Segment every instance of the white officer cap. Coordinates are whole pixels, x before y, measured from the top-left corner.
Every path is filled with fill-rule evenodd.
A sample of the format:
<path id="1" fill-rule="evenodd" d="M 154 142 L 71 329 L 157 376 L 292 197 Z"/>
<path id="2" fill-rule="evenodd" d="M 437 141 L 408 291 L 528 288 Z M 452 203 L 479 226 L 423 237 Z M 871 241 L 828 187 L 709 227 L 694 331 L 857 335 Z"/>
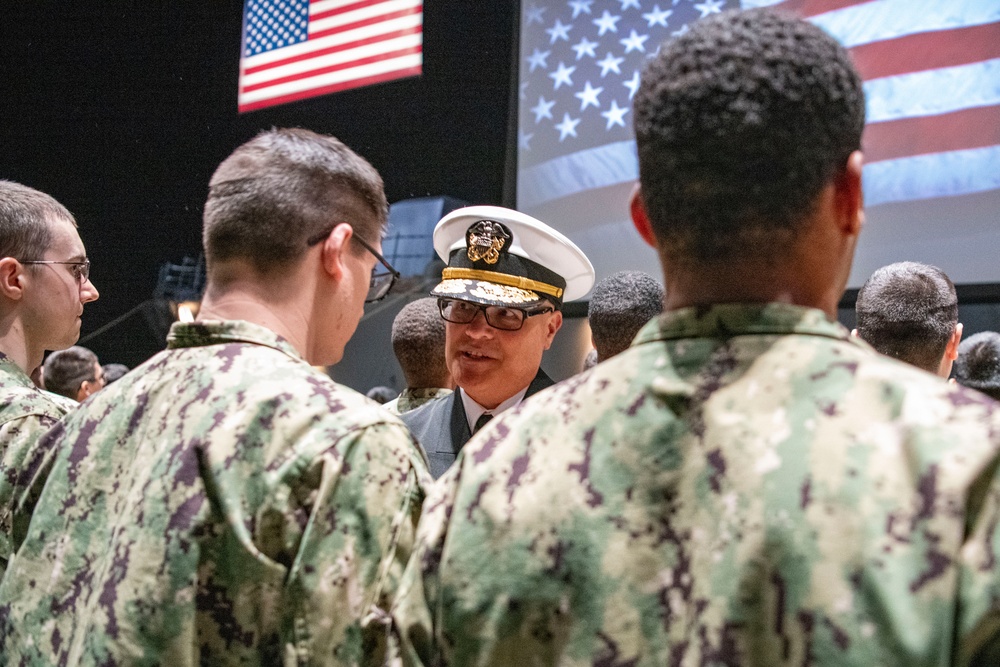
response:
<path id="1" fill-rule="evenodd" d="M 442 274 L 442 282 L 430 292 L 434 296 L 459 299 L 489 305 L 511 306 L 528 310 L 548 300 L 559 308 L 563 302 L 581 298 L 589 292 L 595 282 L 595 270 L 585 254 L 567 237 L 531 216 L 510 209 L 493 206 L 473 206 L 455 210 L 440 220 L 434 230 L 433 239 L 436 252 L 447 265 Z"/>

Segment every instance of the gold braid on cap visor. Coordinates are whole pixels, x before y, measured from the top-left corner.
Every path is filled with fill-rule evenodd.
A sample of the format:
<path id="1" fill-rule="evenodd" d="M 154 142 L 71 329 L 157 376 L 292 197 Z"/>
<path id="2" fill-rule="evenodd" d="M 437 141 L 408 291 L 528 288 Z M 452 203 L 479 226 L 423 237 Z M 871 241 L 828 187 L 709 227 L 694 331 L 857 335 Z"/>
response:
<path id="1" fill-rule="evenodd" d="M 465 279 L 480 280 L 542 293 L 557 298 L 562 298 L 564 290 L 560 288 L 524 277 L 495 272 L 474 269 L 460 268 L 445 268 L 442 273 L 442 279 Z"/>

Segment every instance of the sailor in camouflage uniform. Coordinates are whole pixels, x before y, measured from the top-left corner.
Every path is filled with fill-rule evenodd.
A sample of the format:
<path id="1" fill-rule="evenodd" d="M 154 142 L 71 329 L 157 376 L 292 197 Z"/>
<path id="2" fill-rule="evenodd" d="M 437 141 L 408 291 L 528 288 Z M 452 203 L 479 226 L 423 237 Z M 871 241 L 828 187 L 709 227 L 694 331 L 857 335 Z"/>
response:
<path id="1" fill-rule="evenodd" d="M 69 402 L 56 395 L 37 389 L 29 377 L 30 372 L 40 366 L 45 350 L 59 350 L 69 347 L 79 338 L 83 305 L 98 298 L 98 292 L 89 279 L 89 263 L 73 217 L 68 210 L 49 195 L 11 181 L 0 181 L 0 576 L 13 552 L 11 536 L 14 508 L 32 477 L 39 473 L 44 454 L 36 446 L 38 438 L 69 411 Z M 24 498 L 25 517 L 30 515 L 31 500 Z"/>
<path id="2" fill-rule="evenodd" d="M 395 615 L 407 663 L 433 665 L 799 666 L 804 665 L 907 666 L 999 664 L 1000 553 L 1000 404 L 875 352 L 834 321 L 862 223 L 860 138 L 865 114 L 861 82 L 844 50 L 818 28 L 788 17 L 756 11 L 708 18 L 664 46 L 645 71 L 634 105 L 641 183 L 631 206 L 636 227 L 661 255 L 667 296 L 665 314 L 642 329 L 630 350 L 500 416 L 473 438 L 429 498 Z"/>
<path id="3" fill-rule="evenodd" d="M 208 285 L 198 322 L 173 325 L 167 349 L 95 396 L 40 441 L 57 458 L 25 538 L 0 587 L 0 663 L 10 665 L 347 665 L 380 662 L 388 607 L 411 549 L 428 473 L 420 451 L 402 423 L 381 408 L 312 367 L 338 361 L 363 312 L 364 302 L 385 296 L 396 276 L 377 252 L 388 212 L 380 177 L 370 165 L 335 139 L 303 130 L 271 130 L 237 149 L 214 173 L 204 214 Z"/>

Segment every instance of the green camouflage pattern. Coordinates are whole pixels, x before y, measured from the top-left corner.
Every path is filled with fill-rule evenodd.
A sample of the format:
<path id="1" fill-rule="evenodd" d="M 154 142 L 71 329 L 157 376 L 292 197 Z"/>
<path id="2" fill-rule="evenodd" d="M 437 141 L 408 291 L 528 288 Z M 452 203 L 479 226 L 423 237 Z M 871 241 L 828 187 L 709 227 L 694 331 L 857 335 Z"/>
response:
<path id="1" fill-rule="evenodd" d="M 12 537 L 14 509 L 35 476 L 39 473 L 44 459 L 43 452 L 36 445 L 39 437 L 53 426 L 70 410 L 62 398 L 37 389 L 23 370 L 7 357 L 0 352 L 0 575 L 1 577 L 13 552 Z M 39 482 L 44 484 L 44 478 L 39 478 Z"/>
<path id="2" fill-rule="evenodd" d="M 395 414 L 400 414 L 414 409 L 437 398 L 447 396 L 454 392 L 453 390 L 444 388 L 423 388 L 413 389 L 407 388 L 395 399 L 384 404 L 384 408 Z"/>
<path id="3" fill-rule="evenodd" d="M 401 422 L 379 406 L 311 367 L 286 340 L 255 324 L 228 321 L 173 325 L 166 350 L 92 397 L 39 441 L 57 455 L 29 527 L 0 587 L 0 665 L 355 665 L 382 662 L 391 601 L 411 551 L 428 475 L 421 451 Z"/>
<path id="4" fill-rule="evenodd" d="M 393 617 L 406 664 L 442 665 L 767 666 L 919 666 L 997 663 L 1000 602 L 1000 479 L 1000 403 L 878 354 L 816 310 L 772 304 L 677 310 L 647 324 L 629 350 L 503 413 L 472 439 L 430 495 Z"/>

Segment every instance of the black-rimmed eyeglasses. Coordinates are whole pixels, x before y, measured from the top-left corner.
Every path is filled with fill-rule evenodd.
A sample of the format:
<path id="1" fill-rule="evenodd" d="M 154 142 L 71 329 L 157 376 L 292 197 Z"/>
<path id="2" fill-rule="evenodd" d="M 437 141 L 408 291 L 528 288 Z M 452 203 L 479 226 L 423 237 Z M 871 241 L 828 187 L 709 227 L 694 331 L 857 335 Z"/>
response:
<path id="1" fill-rule="evenodd" d="M 24 265 L 66 265 L 71 267 L 71 273 L 81 286 L 89 279 L 90 269 L 91 265 L 89 259 L 74 261 L 36 260 L 19 261 Z"/>
<path id="2" fill-rule="evenodd" d="M 401 274 L 391 266 L 387 260 L 369 244 L 355 234 L 350 237 L 356 241 L 376 258 L 386 270 L 385 272 L 377 273 L 375 268 L 373 268 L 368 291 L 364 303 L 371 303 L 381 300 L 389 293 Z M 307 239 L 307 245 L 311 247 L 326 239 L 333 227 L 324 232 Z"/>
<path id="3" fill-rule="evenodd" d="M 478 312 L 482 311 L 487 324 L 494 328 L 509 331 L 516 331 L 522 328 L 525 320 L 529 317 L 554 311 L 551 307 L 534 310 L 527 310 L 511 307 L 484 305 L 457 299 L 439 298 L 438 304 L 441 317 L 448 322 L 459 324 L 468 324 L 474 320 Z"/>

